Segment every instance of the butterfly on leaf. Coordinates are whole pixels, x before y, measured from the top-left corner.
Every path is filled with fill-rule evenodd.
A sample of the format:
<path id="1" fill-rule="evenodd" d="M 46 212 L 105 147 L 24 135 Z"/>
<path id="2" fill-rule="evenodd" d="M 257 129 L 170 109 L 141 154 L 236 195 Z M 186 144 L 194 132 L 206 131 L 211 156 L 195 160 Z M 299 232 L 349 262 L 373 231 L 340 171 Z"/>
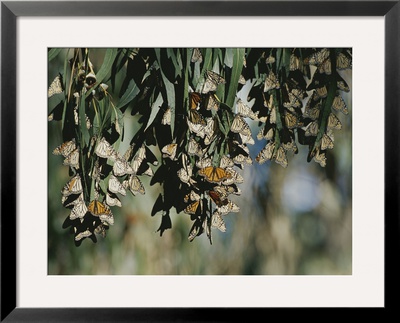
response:
<path id="1" fill-rule="evenodd" d="M 164 146 L 161 151 L 164 158 L 169 158 L 172 160 L 176 159 L 175 158 L 178 144 L 176 143 L 171 143 Z"/>
<path id="2" fill-rule="evenodd" d="M 345 54 L 343 53 L 339 53 L 336 58 L 336 68 L 339 70 L 351 69 L 352 67 L 352 59 Z"/>
<path id="3" fill-rule="evenodd" d="M 221 214 L 218 210 L 215 210 L 212 215 L 212 218 L 211 223 L 212 227 L 216 228 L 222 232 L 226 232 L 226 226 Z"/>
<path id="4" fill-rule="evenodd" d="M 114 218 L 112 213 L 110 209 L 107 205 L 102 203 L 95 199 L 96 200 L 93 200 L 89 203 L 88 208 L 89 212 L 94 216 L 99 218 L 102 222 L 106 222 L 107 224 L 112 225 L 114 224 Z"/>
<path id="5" fill-rule="evenodd" d="M 134 175 L 130 175 L 128 179 L 126 180 L 124 180 L 123 185 L 125 188 L 130 190 L 130 191 L 134 196 L 138 193 L 140 193 L 142 195 L 146 194 L 145 193 L 145 189 L 141 181 L 138 176 Z"/>
<path id="6" fill-rule="evenodd" d="M 118 193 L 124 196 L 126 195 L 126 191 L 122 184 L 115 176 L 111 175 L 109 179 L 108 186 L 109 191 L 115 194 Z"/>
<path id="7" fill-rule="evenodd" d="M 78 218 L 82 219 L 86 214 L 88 210 L 88 209 L 84 200 L 83 199 L 79 199 L 77 203 L 74 206 L 71 211 L 70 216 L 69 215 L 70 220 L 73 220 Z"/>
<path id="8" fill-rule="evenodd" d="M 98 156 L 102 158 L 108 158 L 113 161 L 115 161 L 118 156 L 117 152 L 116 151 L 108 141 L 107 141 L 103 136 L 95 148 L 95 152 L 97 155 Z"/>
<path id="9" fill-rule="evenodd" d="M 307 127 L 305 131 L 305 135 L 308 136 L 317 136 L 317 135 L 319 131 L 319 127 L 318 120 L 314 120 L 316 121 L 311 122 Z"/>
<path id="10" fill-rule="evenodd" d="M 326 165 L 326 157 L 325 153 L 322 153 L 318 150 L 313 158 L 315 162 L 319 163 L 321 167 L 325 167 Z"/>
<path id="11" fill-rule="evenodd" d="M 57 75 L 50 85 L 48 89 L 48 96 L 49 98 L 56 94 L 62 93 L 64 89 L 63 86 L 63 79 L 61 74 Z"/>
<path id="12" fill-rule="evenodd" d="M 237 114 L 232 122 L 230 130 L 235 133 L 239 133 L 245 136 L 250 137 L 251 137 L 251 131 L 250 127 L 247 123 L 243 118 L 243 117 L 238 114 Z"/>
<path id="13" fill-rule="evenodd" d="M 191 62 L 196 63 L 196 62 L 201 63 L 203 61 L 203 57 L 201 52 L 199 48 L 194 48 L 192 54 L 191 58 Z"/>
<path id="14" fill-rule="evenodd" d="M 195 215 L 201 214 L 202 210 L 202 200 L 198 200 L 188 205 L 184 210 L 185 213 Z"/>
<path id="15" fill-rule="evenodd" d="M 207 167 L 199 169 L 198 173 L 205 178 L 206 181 L 213 183 L 219 183 L 228 178 L 230 178 L 231 175 L 224 169 L 220 167 L 210 166 Z"/>
<path id="16" fill-rule="evenodd" d="M 220 105 L 220 101 L 217 96 L 213 93 L 211 94 L 209 94 L 208 97 L 207 101 L 206 110 L 217 111 L 218 111 Z"/>
<path id="17" fill-rule="evenodd" d="M 226 83 L 225 79 L 220 75 L 217 73 L 213 71 L 207 70 L 206 73 L 206 77 L 202 92 L 203 93 L 205 94 L 209 92 L 213 92 L 217 90 L 218 85 Z"/>
<path id="18" fill-rule="evenodd" d="M 80 156 L 78 147 L 76 149 L 72 151 L 69 155 L 67 155 L 63 162 L 64 165 L 76 168 L 77 169 L 79 169 L 79 156 Z"/>
<path id="19" fill-rule="evenodd" d="M 270 160 L 273 158 L 275 150 L 275 142 L 269 142 L 259 153 L 256 158 L 256 160 L 259 164 L 263 164 L 264 163 L 268 160 Z"/>
<path id="20" fill-rule="evenodd" d="M 64 186 L 61 193 L 62 193 L 63 196 L 68 196 L 72 194 L 77 194 L 82 193 L 83 190 L 81 178 L 79 174 L 77 174 L 66 184 Z"/>
<path id="21" fill-rule="evenodd" d="M 321 150 L 332 149 L 333 149 L 334 145 L 332 138 L 325 133 L 324 133 L 321 140 Z"/>
<path id="22" fill-rule="evenodd" d="M 199 125 L 203 126 L 203 127 L 207 125 L 207 122 L 203 115 L 197 110 L 191 110 L 193 109 L 189 110 L 189 118 L 190 122 L 194 124 L 195 125 Z"/>
<path id="23" fill-rule="evenodd" d="M 115 160 L 113 166 L 113 174 L 116 176 L 121 176 L 129 174 L 133 174 L 134 172 L 133 168 L 131 166 L 122 156 L 118 156 Z"/>
<path id="24" fill-rule="evenodd" d="M 317 66 L 323 63 L 329 56 L 329 49 L 325 48 L 324 48 L 314 53 L 305 59 L 305 63 L 311 65 Z"/>
<path id="25" fill-rule="evenodd" d="M 238 98 L 237 102 L 236 100 L 237 113 L 243 117 L 248 117 L 253 120 L 256 120 L 259 112 L 257 111 L 256 113 L 252 111 L 252 109 L 239 98 Z"/>
<path id="26" fill-rule="evenodd" d="M 340 130 L 342 127 L 342 125 L 340 121 L 337 116 L 332 113 L 331 112 L 328 118 L 328 123 L 327 125 L 328 129 L 333 129 Z"/>
<path id="27" fill-rule="evenodd" d="M 54 149 L 52 153 L 55 155 L 61 155 L 64 157 L 66 157 L 73 152 L 76 148 L 75 140 L 73 139 L 74 140 L 67 141 L 63 143 Z"/>
<path id="28" fill-rule="evenodd" d="M 275 162 L 279 164 L 283 167 L 286 168 L 288 166 L 288 162 L 285 150 L 284 149 L 282 146 L 280 146 L 277 151 L 275 158 Z"/>
<path id="29" fill-rule="evenodd" d="M 303 124 L 299 119 L 299 117 L 294 114 L 287 111 L 286 111 L 284 115 L 285 124 L 288 129 L 292 129 L 300 127 L 304 126 L 303 125 Z"/>
<path id="30" fill-rule="evenodd" d="M 229 201 L 224 195 L 217 191 L 211 190 L 208 193 L 213 202 L 219 207 L 220 207 L 229 203 Z"/>
<path id="31" fill-rule="evenodd" d="M 161 123 L 163 125 L 171 125 L 171 108 L 168 107 L 164 113 L 162 118 Z"/>
<path id="32" fill-rule="evenodd" d="M 280 88 L 280 84 L 278 79 L 276 75 L 273 71 L 270 71 L 268 75 L 265 80 L 264 85 L 264 92 L 266 92 L 272 89 L 278 89 Z"/>
<path id="33" fill-rule="evenodd" d="M 332 104 L 332 108 L 345 114 L 346 116 L 349 112 L 347 106 L 343 99 L 340 95 L 337 95 L 334 99 Z"/>
<path id="34" fill-rule="evenodd" d="M 201 146 L 195 139 L 191 137 L 189 140 L 188 145 L 187 151 L 190 157 L 191 156 L 195 156 L 202 157 L 203 155 L 203 151 Z"/>
<path id="35" fill-rule="evenodd" d="M 228 203 L 225 204 L 217 208 L 217 209 L 221 215 L 225 215 L 232 212 L 235 213 L 236 213 L 240 211 L 240 207 L 235 203 L 229 200 L 228 199 Z"/>
<path id="36" fill-rule="evenodd" d="M 115 206 L 122 207 L 122 204 L 120 200 L 117 195 L 113 193 L 107 192 L 106 195 L 106 204 L 109 206 Z"/>

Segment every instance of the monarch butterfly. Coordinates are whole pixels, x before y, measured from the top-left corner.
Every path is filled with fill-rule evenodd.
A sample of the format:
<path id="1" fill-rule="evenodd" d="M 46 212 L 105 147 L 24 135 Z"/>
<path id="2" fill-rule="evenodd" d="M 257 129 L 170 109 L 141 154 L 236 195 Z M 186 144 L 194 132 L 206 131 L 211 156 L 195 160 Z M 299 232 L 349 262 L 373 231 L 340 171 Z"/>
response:
<path id="1" fill-rule="evenodd" d="M 324 72 L 326 75 L 330 75 L 332 72 L 331 60 L 328 58 L 327 58 L 320 64 L 319 64 L 317 68 L 318 68 L 319 73 L 323 74 Z"/>
<path id="2" fill-rule="evenodd" d="M 209 94 L 207 102 L 206 110 L 218 111 L 220 103 L 220 102 L 218 98 L 215 94 Z"/>
<path id="3" fill-rule="evenodd" d="M 171 125 L 171 109 L 168 107 L 164 113 L 162 118 L 161 123 L 163 125 Z"/>
<path id="4" fill-rule="evenodd" d="M 314 161 L 318 163 L 323 167 L 327 166 L 326 165 L 326 158 L 325 153 L 321 153 L 318 151 L 317 151 L 313 159 L 314 159 Z"/>
<path id="5" fill-rule="evenodd" d="M 101 235 L 104 239 L 106 236 L 106 229 L 109 227 L 103 223 L 101 224 L 95 228 L 94 233 L 97 234 Z"/>
<path id="6" fill-rule="evenodd" d="M 289 151 L 294 151 L 292 152 L 296 153 L 298 152 L 298 148 L 294 140 L 292 138 L 292 140 L 286 143 L 284 142 L 282 142 L 282 147 L 283 145 L 284 150 Z"/>
<path id="7" fill-rule="evenodd" d="M 260 164 L 262 164 L 268 160 L 270 160 L 273 158 L 275 147 L 275 143 L 273 142 L 269 142 L 258 154 L 256 158 L 256 161 Z"/>
<path id="8" fill-rule="evenodd" d="M 137 174 L 138 171 L 140 167 L 143 163 L 143 159 L 139 156 L 138 155 L 136 156 L 132 159 L 131 164 L 130 164 L 133 170 L 133 174 Z"/>
<path id="9" fill-rule="evenodd" d="M 229 200 L 227 204 L 223 205 L 222 206 L 217 208 L 218 212 L 222 215 L 225 215 L 232 212 L 236 213 L 240 211 L 240 207 L 235 203 Z"/>
<path id="10" fill-rule="evenodd" d="M 62 93 L 64 89 L 63 88 L 63 79 L 61 74 L 57 75 L 50 85 L 48 89 L 48 96 L 49 98 L 56 94 Z"/>
<path id="11" fill-rule="evenodd" d="M 196 221 L 192 227 L 190 231 L 188 237 L 188 239 L 191 243 L 195 238 L 195 237 L 199 235 L 203 232 L 200 221 L 198 220 L 196 220 Z"/>
<path id="12" fill-rule="evenodd" d="M 103 137 L 102 137 L 100 141 L 97 145 L 95 149 L 95 153 L 98 154 L 96 155 L 102 158 L 108 158 L 113 161 L 115 161 L 117 158 L 117 153 L 110 143 Z"/>
<path id="13" fill-rule="evenodd" d="M 274 105 L 270 111 L 269 118 L 270 125 L 271 124 L 276 124 L 276 108 Z"/>
<path id="14" fill-rule="evenodd" d="M 224 221 L 222 217 L 220 212 L 217 211 L 219 210 L 215 210 L 212 215 L 212 220 L 211 225 L 216 228 L 222 232 L 226 232 L 226 226 Z"/>
<path id="15" fill-rule="evenodd" d="M 162 148 L 163 157 L 165 158 L 169 158 L 174 161 L 177 149 L 177 143 L 170 143 L 172 144 L 168 144 Z"/>
<path id="16" fill-rule="evenodd" d="M 134 171 L 130 164 L 122 157 L 117 157 L 113 165 L 113 174 L 116 176 L 122 176 L 128 174 L 133 174 L 134 172 Z"/>
<path id="17" fill-rule="evenodd" d="M 338 89 L 345 92 L 349 92 L 350 90 L 350 89 L 347 83 L 342 79 L 337 81 L 337 85 Z"/>
<path id="18" fill-rule="evenodd" d="M 220 207 L 229 203 L 229 200 L 224 196 L 218 192 L 216 191 L 210 190 L 208 193 L 211 198 L 218 207 Z"/>
<path id="19" fill-rule="evenodd" d="M 84 201 L 83 193 L 82 193 L 77 197 L 76 198 L 69 196 L 62 196 L 61 201 L 65 208 L 66 207 L 74 206 L 78 204 L 79 204 L 83 201 Z"/>
<path id="20" fill-rule="evenodd" d="M 225 155 L 224 154 L 221 158 L 220 163 L 220 167 L 225 169 L 225 168 L 229 167 L 233 167 L 234 165 L 234 163 L 232 159 Z"/>
<path id="21" fill-rule="evenodd" d="M 234 119 L 231 125 L 231 127 L 230 129 L 232 132 L 239 133 L 245 136 L 251 137 L 251 131 L 249 126 L 246 122 L 241 116 L 237 114 Z"/>
<path id="22" fill-rule="evenodd" d="M 248 117 L 252 119 L 252 120 L 256 120 L 258 116 L 259 111 L 256 112 L 256 113 L 252 111 L 252 109 L 247 105 L 239 98 L 238 99 L 236 103 L 237 109 L 238 114 L 242 116 L 243 117 Z"/>
<path id="23" fill-rule="evenodd" d="M 231 194 L 237 195 L 241 195 L 241 191 L 235 184 L 233 185 L 228 185 L 230 186 L 222 185 L 214 186 L 213 189 L 213 191 L 217 192 L 222 198 L 226 198 Z"/>
<path id="24" fill-rule="evenodd" d="M 216 122 L 215 122 L 213 118 L 208 118 L 207 120 L 207 124 L 204 128 L 204 134 L 205 132 L 204 140 L 204 144 L 206 145 L 210 145 L 212 141 L 216 136 L 216 132 L 218 128 L 218 126 Z"/>
<path id="25" fill-rule="evenodd" d="M 75 204 L 71 211 L 70 216 L 69 215 L 70 220 L 73 220 L 78 218 L 82 219 L 86 214 L 88 210 L 88 209 L 83 199 L 79 199 L 77 203 L 78 204 Z"/>
<path id="26" fill-rule="evenodd" d="M 325 133 L 324 132 L 321 142 L 321 150 L 332 149 L 333 149 L 334 145 L 332 138 L 330 137 Z"/>
<path id="27" fill-rule="evenodd" d="M 200 200 L 198 200 L 188 205 L 184 210 L 184 212 L 188 214 L 192 214 L 194 215 L 200 213 L 197 211 L 200 211 L 201 213 L 202 207 L 202 201 Z"/>
<path id="28" fill-rule="evenodd" d="M 232 158 L 234 163 L 243 165 L 244 164 L 250 165 L 254 162 L 253 161 L 250 156 L 246 156 L 242 154 L 239 154 Z"/>
<path id="29" fill-rule="evenodd" d="M 344 54 L 343 53 L 339 53 L 336 58 L 336 68 L 339 70 L 343 70 L 352 68 L 352 60 Z"/>
<path id="30" fill-rule="evenodd" d="M 299 121 L 299 118 L 295 115 L 289 112 L 285 112 L 284 118 L 285 122 L 286 125 L 288 129 L 293 129 L 298 127 L 302 127 L 303 125 L 303 123 Z"/>
<path id="31" fill-rule="evenodd" d="M 316 99 L 319 99 L 327 97 L 328 92 L 326 86 L 322 86 L 324 87 L 318 88 L 315 90 L 316 96 L 315 100 Z"/>
<path id="32" fill-rule="evenodd" d="M 203 57 L 201 52 L 199 48 L 194 48 L 192 53 L 191 62 L 195 63 L 197 62 L 201 63 L 203 61 Z"/>
<path id="33" fill-rule="evenodd" d="M 89 212 L 94 216 L 98 217 L 101 215 L 108 215 L 112 214 L 110 208 L 106 205 L 96 199 L 94 199 L 89 203 L 88 208 L 87 206 Z"/>
<path id="34" fill-rule="evenodd" d="M 312 122 L 307 126 L 305 133 L 306 136 L 316 136 L 318 133 L 319 129 L 319 125 L 317 120 Z"/>
<path id="35" fill-rule="evenodd" d="M 338 111 L 340 111 L 346 115 L 349 113 L 347 107 L 347 106 L 343 99 L 340 95 L 337 95 L 334 99 L 332 104 L 332 108 L 333 108 Z"/>
<path id="36" fill-rule="evenodd" d="M 328 118 L 328 123 L 327 125 L 328 129 L 333 129 L 340 130 L 342 128 L 342 124 L 341 123 L 337 117 L 337 116 L 332 113 L 331 112 Z"/>
<path id="37" fill-rule="evenodd" d="M 243 183 L 244 180 L 242 176 L 236 171 L 231 168 L 227 168 L 226 170 L 226 174 L 227 174 L 226 178 L 222 180 L 222 184 L 226 185 L 230 185 L 236 183 Z"/>
<path id="38" fill-rule="evenodd" d="M 268 64 L 273 64 L 275 61 L 275 56 L 274 58 L 271 54 L 265 59 L 265 63 Z"/>
<path id="39" fill-rule="evenodd" d="M 112 195 L 108 192 L 107 191 L 106 198 L 106 204 L 109 206 L 115 206 L 122 207 L 122 204 L 117 195 L 113 194 Z"/>
<path id="40" fill-rule="evenodd" d="M 318 119 L 321 110 L 320 109 L 320 104 L 318 104 L 318 105 L 312 108 L 307 108 L 306 106 L 304 113 L 304 117 L 307 117 L 313 120 L 314 120 Z"/>
<path id="41" fill-rule="evenodd" d="M 77 148 L 74 150 L 64 159 L 63 164 L 67 166 L 73 167 L 77 169 L 79 169 L 79 149 Z"/>
<path id="42" fill-rule="evenodd" d="M 99 217 L 102 222 L 107 224 L 109 225 L 113 225 L 114 223 L 114 217 L 112 213 L 108 214 L 100 214 Z"/>
<path id="43" fill-rule="evenodd" d="M 192 177 L 193 171 L 192 167 L 189 163 L 189 165 L 186 165 L 182 168 L 177 171 L 177 174 L 180 180 L 184 183 L 188 184 L 188 185 L 196 183 L 191 177 Z"/>
<path id="44" fill-rule="evenodd" d="M 189 118 L 187 118 L 187 124 L 190 131 L 191 132 L 202 138 L 206 137 L 205 136 L 205 126 L 202 124 L 201 123 L 197 124 L 194 123 L 189 120 Z"/>
<path id="45" fill-rule="evenodd" d="M 275 162 L 279 164 L 283 167 L 286 168 L 288 165 L 288 161 L 286 155 L 286 153 L 283 147 L 282 146 L 278 148 L 277 153 L 275 158 Z"/>
<path id="46" fill-rule="evenodd" d="M 190 138 L 188 143 L 188 147 L 187 151 L 190 156 L 194 156 L 195 155 L 199 157 L 202 157 L 203 155 L 203 151 L 201 146 L 194 138 Z"/>
<path id="47" fill-rule="evenodd" d="M 223 84 L 226 83 L 225 79 L 220 75 L 212 71 L 208 71 L 210 70 L 206 71 L 206 75 L 205 84 L 204 82 L 202 93 L 206 94 L 207 93 L 216 91 L 217 88 L 219 84 Z"/>
<path id="48" fill-rule="evenodd" d="M 271 140 L 274 136 L 274 131 L 275 131 L 273 127 L 272 127 L 266 132 L 268 133 L 264 134 L 265 129 L 261 128 L 257 135 L 257 139 L 260 140 L 264 139 Z"/>
<path id="49" fill-rule="evenodd" d="M 189 109 L 192 110 L 197 110 L 200 106 L 202 102 L 202 98 L 200 93 L 196 92 L 190 92 L 189 95 Z"/>
<path id="50" fill-rule="evenodd" d="M 205 168 L 210 166 L 212 165 L 212 161 L 211 158 L 203 158 L 201 159 L 196 162 L 196 166 L 201 169 L 201 168 Z"/>
<path id="51" fill-rule="evenodd" d="M 184 197 L 184 201 L 186 204 L 189 200 L 192 201 L 199 201 L 200 199 L 200 195 L 195 192 L 192 189 L 191 192 Z"/>
<path id="52" fill-rule="evenodd" d="M 75 241 L 79 241 L 92 235 L 92 231 L 91 233 L 88 229 L 84 231 L 77 234 L 76 233 L 75 240 Z"/>
<path id="53" fill-rule="evenodd" d="M 291 54 L 290 59 L 290 67 L 289 65 L 290 71 L 301 70 L 302 72 L 303 68 L 303 64 L 302 60 L 295 55 L 293 54 Z"/>
<path id="54" fill-rule="evenodd" d="M 72 178 L 67 184 L 65 184 L 61 192 L 63 196 L 68 196 L 72 194 L 77 194 L 82 193 L 83 189 L 80 175 L 78 174 Z"/>
<path id="55" fill-rule="evenodd" d="M 118 193 L 124 196 L 126 195 L 126 191 L 122 184 L 119 181 L 115 176 L 111 175 L 109 179 L 108 186 L 109 191 L 116 194 L 117 193 Z"/>
<path id="56" fill-rule="evenodd" d="M 65 142 L 54 149 L 52 153 L 55 155 L 62 155 L 63 157 L 67 157 L 70 153 L 76 149 L 75 139 Z"/>
<path id="57" fill-rule="evenodd" d="M 323 63 L 329 56 L 329 51 L 327 48 L 323 48 L 323 49 L 315 53 L 314 53 L 307 58 L 305 59 L 305 63 L 310 65 L 314 65 L 317 66 Z"/>
<path id="58" fill-rule="evenodd" d="M 190 122 L 191 122 L 196 125 L 206 126 L 207 124 L 206 120 L 200 112 L 196 110 L 189 110 L 189 118 Z"/>
<path id="59" fill-rule="evenodd" d="M 280 88 L 280 84 L 276 75 L 275 75 L 271 70 L 265 80 L 264 85 L 264 92 L 266 92 L 272 89 L 278 89 Z"/>
<path id="60" fill-rule="evenodd" d="M 213 183 L 219 183 L 224 180 L 230 177 L 231 175 L 226 172 L 224 168 L 212 166 L 209 166 L 198 170 L 199 175 L 205 177 L 206 181 Z"/>
<path id="61" fill-rule="evenodd" d="M 128 179 L 123 182 L 124 187 L 129 189 L 134 196 L 138 193 L 139 193 L 142 195 L 146 194 L 145 193 L 145 189 L 141 181 L 138 176 L 134 175 L 130 175 Z"/>

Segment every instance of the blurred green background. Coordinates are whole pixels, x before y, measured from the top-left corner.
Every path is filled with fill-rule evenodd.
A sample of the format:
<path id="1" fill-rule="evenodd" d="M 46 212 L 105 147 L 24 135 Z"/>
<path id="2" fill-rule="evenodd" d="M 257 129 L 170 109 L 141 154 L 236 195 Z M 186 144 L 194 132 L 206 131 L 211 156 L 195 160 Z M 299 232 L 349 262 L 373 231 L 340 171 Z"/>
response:
<path id="1" fill-rule="evenodd" d="M 171 214 L 172 228 L 164 232 L 162 238 L 157 231 L 161 222 L 161 214 L 150 215 L 154 202 L 161 191 L 159 184 L 149 186 L 150 178 L 142 177 L 147 194 L 134 197 L 128 191 L 126 197 L 121 196 L 122 208 L 112 207 L 116 223 L 108 230 L 106 239 L 99 237 L 97 244 L 86 238 L 79 247 L 74 246 L 73 237 L 62 225 L 70 211 L 61 205 L 61 189 L 69 179 L 68 167 L 62 165 L 62 157 L 52 155 L 52 150 L 62 142 L 61 122 L 53 121 L 48 123 L 48 275 L 348 275 L 352 274 L 352 153 L 351 92 L 342 94 L 350 112 L 348 116 L 336 112 L 343 126 L 340 131 L 334 131 L 335 147 L 329 152 L 325 169 L 315 162 L 306 163 L 308 148 L 300 145 L 298 155 L 288 155 L 289 165 L 286 169 L 272 161 L 259 166 L 255 161 L 252 166 L 245 166 L 243 173 L 244 183 L 239 185 L 242 194 L 231 199 L 241 207 L 240 213 L 231 213 L 224 217 L 227 229 L 224 234 L 216 229 L 212 231 L 213 242 L 212 246 L 204 233 L 189 243 L 187 237 L 192 224 L 188 214 Z M 124 120 L 125 140 L 120 147 L 120 151 L 124 152 L 137 126 L 137 117 L 133 117 L 128 113 Z M 49 63 L 49 83 L 64 67 L 63 55 L 61 54 Z M 256 141 L 254 146 L 249 145 L 252 159 L 264 147 L 265 141 Z M 340 72 L 352 90 L 351 71 Z M 101 65 L 103 57 L 100 49 L 98 55 L 91 58 L 95 66 Z M 255 138 L 259 130 L 257 123 L 249 120 Z M 159 150 L 152 146 L 153 152 L 160 158 Z M 58 95 L 49 100 L 61 100 Z"/>

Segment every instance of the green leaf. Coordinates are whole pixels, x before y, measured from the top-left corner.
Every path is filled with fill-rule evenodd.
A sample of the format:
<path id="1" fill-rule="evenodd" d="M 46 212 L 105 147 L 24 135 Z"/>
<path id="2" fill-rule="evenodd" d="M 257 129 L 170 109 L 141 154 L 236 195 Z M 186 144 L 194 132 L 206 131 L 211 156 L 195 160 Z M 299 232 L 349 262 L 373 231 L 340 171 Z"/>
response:
<path id="1" fill-rule="evenodd" d="M 85 103 L 85 95 L 81 96 L 80 102 L 78 108 L 79 112 L 80 128 L 82 136 L 82 139 L 86 147 L 87 146 L 88 146 L 90 140 L 90 136 L 88 130 L 86 126 L 86 122 Z"/>
<path id="2" fill-rule="evenodd" d="M 118 53 L 118 49 L 116 48 L 108 48 L 105 55 L 104 60 L 102 65 L 96 74 L 96 83 L 95 87 L 102 83 L 106 76 L 108 75 L 112 68 L 115 59 Z M 90 96 L 91 91 L 86 92 L 86 97 Z"/>
<path id="3" fill-rule="evenodd" d="M 48 55 L 48 60 L 49 62 L 54 59 L 54 58 L 58 56 L 58 55 L 62 49 L 63 48 L 53 48 L 49 50 Z"/>
<path id="4" fill-rule="evenodd" d="M 120 109 L 130 103 L 137 95 L 140 91 L 133 79 L 129 82 L 128 88 L 122 96 L 120 100 L 116 106 L 116 108 Z"/>
<path id="5" fill-rule="evenodd" d="M 231 51 L 233 51 L 233 55 L 232 70 L 231 78 L 225 103 L 229 106 L 233 106 L 235 101 L 235 97 L 237 92 L 238 84 L 239 79 L 242 72 L 243 67 L 243 63 L 245 51 L 245 48 L 236 48 Z"/>

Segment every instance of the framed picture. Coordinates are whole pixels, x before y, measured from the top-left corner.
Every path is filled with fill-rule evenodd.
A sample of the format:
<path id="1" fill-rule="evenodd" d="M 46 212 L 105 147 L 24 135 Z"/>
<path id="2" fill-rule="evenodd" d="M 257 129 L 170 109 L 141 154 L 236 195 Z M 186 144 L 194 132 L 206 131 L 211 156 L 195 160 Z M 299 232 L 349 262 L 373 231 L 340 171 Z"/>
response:
<path id="1" fill-rule="evenodd" d="M 395 1 L 181 1 L 67 2 L 5 1 L 1 7 L 1 158 L 1 321 L 169 321 L 233 321 L 237 315 L 280 308 L 393 308 L 389 286 L 396 286 L 395 256 L 398 252 L 398 136 L 397 132 L 398 108 L 399 4 Z"/>

